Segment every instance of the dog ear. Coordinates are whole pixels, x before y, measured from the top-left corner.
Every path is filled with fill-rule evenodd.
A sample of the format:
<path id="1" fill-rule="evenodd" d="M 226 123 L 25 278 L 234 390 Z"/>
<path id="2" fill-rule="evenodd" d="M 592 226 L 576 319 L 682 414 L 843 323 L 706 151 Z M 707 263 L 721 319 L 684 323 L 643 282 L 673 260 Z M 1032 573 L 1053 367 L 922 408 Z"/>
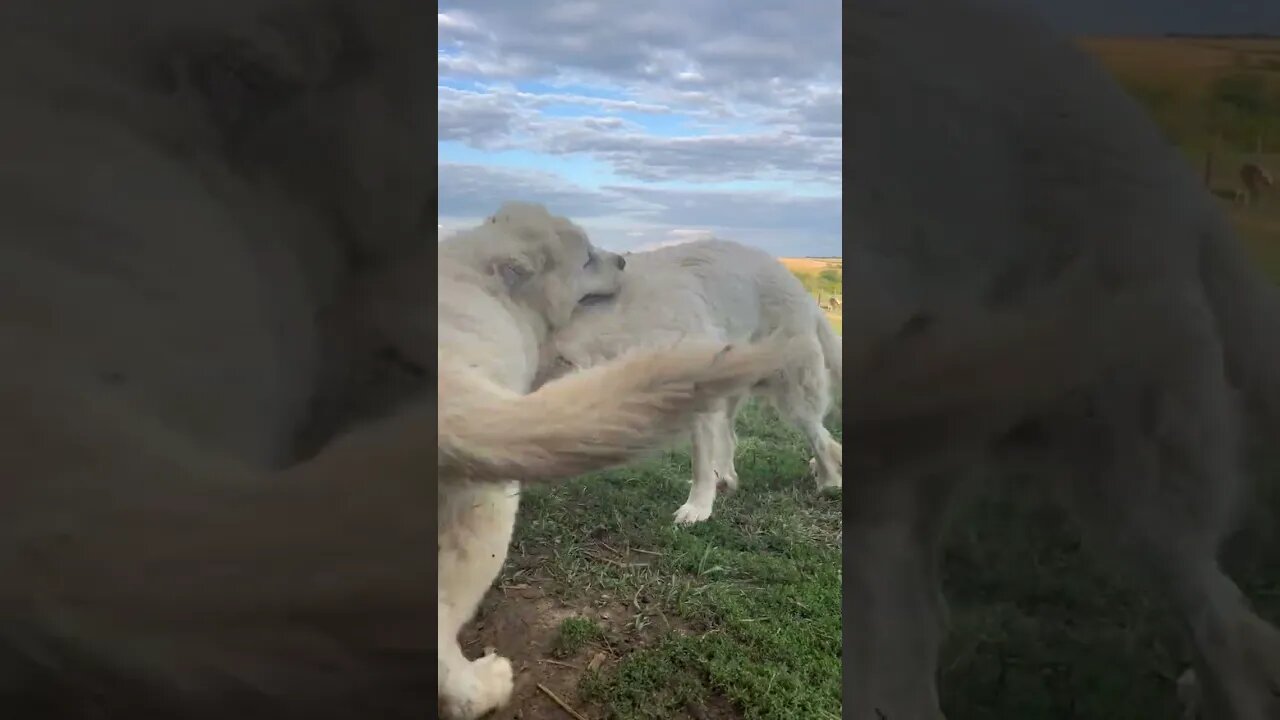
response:
<path id="1" fill-rule="evenodd" d="M 556 233 L 561 240 L 567 242 L 575 239 L 587 245 L 591 243 L 585 232 L 581 228 L 566 220 L 561 220 L 556 223 Z"/>

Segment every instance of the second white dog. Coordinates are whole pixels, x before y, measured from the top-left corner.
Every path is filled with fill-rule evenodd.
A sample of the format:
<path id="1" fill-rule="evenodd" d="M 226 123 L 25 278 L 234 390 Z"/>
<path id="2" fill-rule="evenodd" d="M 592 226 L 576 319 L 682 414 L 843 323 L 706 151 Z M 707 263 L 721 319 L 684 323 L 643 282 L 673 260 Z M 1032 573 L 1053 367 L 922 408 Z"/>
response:
<path id="1" fill-rule="evenodd" d="M 805 437 L 814 455 L 813 463 L 819 489 L 839 489 L 842 485 L 842 447 L 822 424 L 842 379 L 841 341 L 808 291 L 778 260 L 759 250 L 724 240 L 703 240 L 630 255 L 619 293 L 610 301 L 580 305 L 569 324 L 556 332 L 542 361 L 542 381 L 607 360 L 639 347 L 669 344 L 688 336 L 705 337 L 726 343 L 738 343 L 782 332 L 799 344 L 796 360 L 783 371 L 756 386 L 755 393 L 765 396 Z M 735 419 L 748 393 L 723 400 L 697 418 L 693 431 L 693 482 L 687 501 L 674 513 L 677 524 L 698 523 L 710 517 L 719 484 L 735 490 L 738 480 L 733 459 L 736 448 Z"/>

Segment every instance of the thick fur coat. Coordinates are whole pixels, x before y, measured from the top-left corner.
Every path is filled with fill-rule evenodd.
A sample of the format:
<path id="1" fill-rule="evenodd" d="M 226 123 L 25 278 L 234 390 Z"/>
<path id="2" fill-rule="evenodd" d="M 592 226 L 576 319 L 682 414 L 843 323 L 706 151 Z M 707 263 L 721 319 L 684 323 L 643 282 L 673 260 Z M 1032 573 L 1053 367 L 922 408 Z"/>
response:
<path id="1" fill-rule="evenodd" d="M 841 342 L 819 307 L 797 278 L 769 254 L 728 240 L 705 240 L 627 255 L 628 269 L 614 299 L 580 305 L 569 324 L 554 334 L 543 359 L 543 378 L 557 377 L 576 368 L 587 368 L 637 348 L 674 343 L 683 338 L 702 338 L 737 344 L 783 332 L 795 342 L 796 362 L 743 394 L 727 398 L 696 419 L 692 434 L 693 478 L 689 498 L 674 514 L 678 524 L 696 523 L 710 517 L 719 484 L 734 490 L 739 482 L 733 460 L 736 448 L 735 417 L 750 393 L 767 397 L 789 423 L 803 434 L 814 454 L 817 485 L 823 489 L 839 489 L 842 484 L 842 449 L 822 424 L 842 378 Z"/>

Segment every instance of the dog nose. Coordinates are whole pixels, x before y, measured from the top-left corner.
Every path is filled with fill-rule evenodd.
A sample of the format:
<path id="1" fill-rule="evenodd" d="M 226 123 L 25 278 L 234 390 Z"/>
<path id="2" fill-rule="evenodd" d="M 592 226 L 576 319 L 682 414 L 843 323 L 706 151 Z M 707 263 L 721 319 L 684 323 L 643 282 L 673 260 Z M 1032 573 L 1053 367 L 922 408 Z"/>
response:
<path id="1" fill-rule="evenodd" d="M 620 255 L 616 257 L 616 261 L 618 269 L 621 270 L 625 268 L 626 262 L 625 258 Z"/>

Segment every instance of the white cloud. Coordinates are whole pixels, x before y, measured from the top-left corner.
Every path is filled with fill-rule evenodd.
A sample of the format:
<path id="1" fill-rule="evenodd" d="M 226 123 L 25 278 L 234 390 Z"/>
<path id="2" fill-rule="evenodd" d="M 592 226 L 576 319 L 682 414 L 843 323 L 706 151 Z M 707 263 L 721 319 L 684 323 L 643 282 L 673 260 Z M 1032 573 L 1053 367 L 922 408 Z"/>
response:
<path id="1" fill-rule="evenodd" d="M 801 4 L 779 0 L 753 0 L 749 3 L 724 0 L 655 0 L 643 3 L 549 1 L 534 3 L 505 0 L 474 0 L 457 5 L 466 8 L 466 15 L 493 33 L 493 42 L 468 49 L 475 57 L 504 57 L 537 70 L 538 75 L 548 77 L 594 74 L 621 82 L 661 80 L 681 72 L 697 73 L 705 87 L 718 92 L 757 85 L 774 78 L 840 81 L 841 5 L 835 0 L 810 0 Z M 442 44 L 467 38 L 443 26 L 440 30 Z"/>
<path id="2" fill-rule="evenodd" d="M 798 254 L 839 254 L 841 146 L 840 4 L 832 0 L 786 3 L 776 0 L 663 0 L 635 4 L 584 0 L 529 3 L 506 0 L 447 1 L 439 14 L 440 138 L 473 150 L 441 158 L 441 225 L 481 218 L 506 198 L 543 202 L 578 221 L 620 250 L 669 241 L 690 229 L 785 250 L 790 243 Z"/>
<path id="3" fill-rule="evenodd" d="M 476 27 L 475 23 L 459 12 L 447 13 L 438 12 L 438 32 L 449 32 L 457 34 L 464 34 L 475 31 Z"/>

